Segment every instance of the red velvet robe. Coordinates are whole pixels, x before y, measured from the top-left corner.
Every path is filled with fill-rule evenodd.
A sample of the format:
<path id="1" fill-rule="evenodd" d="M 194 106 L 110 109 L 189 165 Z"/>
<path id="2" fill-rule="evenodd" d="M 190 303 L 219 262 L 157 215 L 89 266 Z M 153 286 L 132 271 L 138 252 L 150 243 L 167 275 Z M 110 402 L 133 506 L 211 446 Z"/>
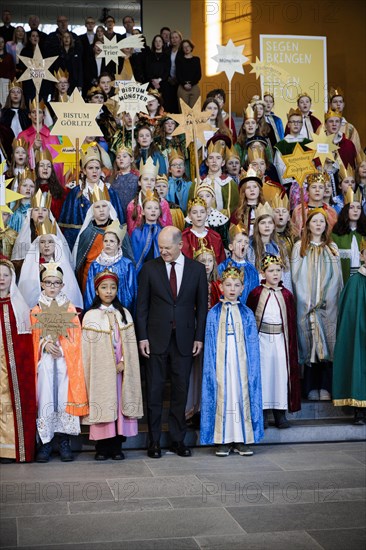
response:
<path id="1" fill-rule="evenodd" d="M 6 360 L 15 427 L 16 462 L 31 462 L 34 458 L 36 427 L 36 378 L 33 361 L 33 347 L 31 334 L 18 334 L 12 305 L 9 297 L 0 300 L 0 320 Z"/>
<path id="2" fill-rule="evenodd" d="M 281 290 L 286 307 L 287 320 L 288 344 L 288 348 L 286 345 L 288 378 L 288 411 L 295 412 L 301 409 L 301 399 L 300 376 L 299 365 L 298 361 L 296 312 L 294 298 L 290 291 L 283 287 Z M 262 285 L 255 288 L 249 295 L 247 301 L 247 306 L 256 314 L 257 326 L 259 327 L 263 319 L 257 319 L 256 312 L 263 289 Z M 262 318 L 264 313 L 266 304 L 263 309 Z M 283 328 L 286 332 L 286 327 Z"/>
<path id="3" fill-rule="evenodd" d="M 208 229 L 208 233 L 204 238 L 207 244 L 205 244 L 208 248 L 212 247 L 215 253 L 216 261 L 218 265 L 227 258 L 224 249 L 221 237 L 218 233 L 211 229 Z M 182 233 L 182 237 L 183 243 L 182 253 L 189 258 L 193 259 L 193 251 L 198 249 L 200 247 L 199 240 L 196 235 L 192 232 L 190 228 L 186 228 Z"/>

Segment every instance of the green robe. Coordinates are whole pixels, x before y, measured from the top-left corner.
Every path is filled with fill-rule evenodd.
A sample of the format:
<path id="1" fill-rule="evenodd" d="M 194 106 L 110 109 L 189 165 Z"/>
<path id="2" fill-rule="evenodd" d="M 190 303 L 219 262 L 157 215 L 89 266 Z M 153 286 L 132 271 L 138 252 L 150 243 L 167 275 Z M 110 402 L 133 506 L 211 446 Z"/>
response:
<path id="1" fill-rule="evenodd" d="M 344 285 L 350 277 L 351 271 L 351 246 L 353 235 L 355 236 L 359 247 L 362 239 L 362 235 L 356 231 L 350 231 L 348 234 L 340 236 L 332 232 L 332 239 L 337 245 L 339 249 L 341 262 L 341 266 Z"/>
<path id="2" fill-rule="evenodd" d="M 333 405 L 338 406 L 345 406 L 366 407 L 366 268 L 364 264 L 355 275 L 349 279 L 340 297 L 336 343 L 334 352 L 333 373 Z"/>

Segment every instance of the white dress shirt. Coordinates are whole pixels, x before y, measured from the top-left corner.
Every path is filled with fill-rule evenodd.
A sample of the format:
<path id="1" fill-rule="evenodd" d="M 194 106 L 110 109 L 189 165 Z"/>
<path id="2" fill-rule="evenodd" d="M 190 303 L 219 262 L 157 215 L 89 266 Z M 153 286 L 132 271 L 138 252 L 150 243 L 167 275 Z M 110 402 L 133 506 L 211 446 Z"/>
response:
<path id="1" fill-rule="evenodd" d="M 175 261 L 175 269 L 177 280 L 177 295 L 179 294 L 180 288 L 182 281 L 184 266 L 185 256 L 181 253 Z M 167 271 L 168 280 L 170 281 L 171 263 L 172 262 L 165 262 Z"/>

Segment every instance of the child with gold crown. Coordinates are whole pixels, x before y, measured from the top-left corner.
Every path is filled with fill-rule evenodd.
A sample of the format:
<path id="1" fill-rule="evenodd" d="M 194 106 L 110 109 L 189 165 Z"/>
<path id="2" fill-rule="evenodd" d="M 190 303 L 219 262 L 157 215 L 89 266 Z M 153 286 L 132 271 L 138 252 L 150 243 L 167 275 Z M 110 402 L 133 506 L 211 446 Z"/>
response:
<path id="1" fill-rule="evenodd" d="M 255 319 L 251 310 L 240 302 L 239 298 L 243 290 L 243 272 L 230 264 L 222 274 L 222 286 L 223 299 L 209 311 L 206 324 L 201 405 L 201 425 L 200 436 L 201 444 L 208 445 L 216 444 L 216 456 L 225 457 L 232 451 L 242 456 L 251 456 L 253 452 L 248 445 L 259 442 L 263 436 L 263 421 L 259 342 Z"/>
<path id="2" fill-rule="evenodd" d="M 81 346 L 81 328 L 75 307 L 64 292 L 63 272 L 57 263 L 48 263 L 42 265 L 40 274 L 42 291 L 37 304 L 31 311 L 31 320 L 32 324 L 35 370 L 37 374 L 37 401 L 38 405 L 37 428 L 38 434 L 41 444 L 36 456 L 36 462 L 48 462 L 53 448 L 52 442 L 57 434 L 58 450 L 62 461 L 73 461 L 73 456 L 69 442 L 69 435 L 78 435 L 80 431 L 80 417 L 86 415 L 89 411 L 82 363 Z M 55 319 L 59 325 L 55 327 Z"/>

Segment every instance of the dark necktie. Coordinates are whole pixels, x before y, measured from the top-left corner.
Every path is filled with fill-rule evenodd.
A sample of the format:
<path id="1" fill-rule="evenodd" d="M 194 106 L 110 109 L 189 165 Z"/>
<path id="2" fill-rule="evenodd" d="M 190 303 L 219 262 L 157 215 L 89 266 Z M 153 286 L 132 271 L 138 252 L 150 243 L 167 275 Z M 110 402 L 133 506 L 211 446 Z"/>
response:
<path id="1" fill-rule="evenodd" d="M 171 267 L 170 276 L 170 285 L 174 301 L 176 300 L 177 294 L 177 278 L 176 274 L 175 267 L 176 262 L 174 261 L 170 263 Z"/>

